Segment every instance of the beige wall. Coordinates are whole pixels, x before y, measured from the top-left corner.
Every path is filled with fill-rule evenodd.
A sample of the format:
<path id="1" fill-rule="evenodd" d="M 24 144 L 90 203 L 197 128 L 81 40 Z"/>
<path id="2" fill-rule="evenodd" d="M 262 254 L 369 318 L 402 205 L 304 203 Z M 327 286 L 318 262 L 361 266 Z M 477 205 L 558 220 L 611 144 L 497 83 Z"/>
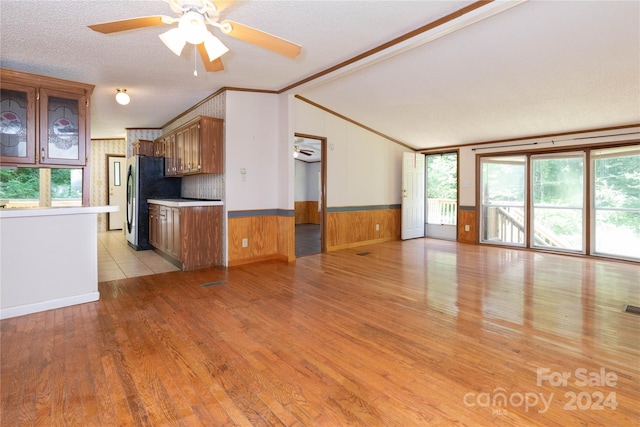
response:
<path id="1" fill-rule="evenodd" d="M 107 205 L 108 178 L 107 175 L 107 155 L 126 155 L 126 139 L 119 139 L 91 140 L 91 149 L 90 198 L 90 206 L 103 206 Z M 107 213 L 102 213 L 98 215 L 98 232 L 102 232 L 107 230 Z"/>

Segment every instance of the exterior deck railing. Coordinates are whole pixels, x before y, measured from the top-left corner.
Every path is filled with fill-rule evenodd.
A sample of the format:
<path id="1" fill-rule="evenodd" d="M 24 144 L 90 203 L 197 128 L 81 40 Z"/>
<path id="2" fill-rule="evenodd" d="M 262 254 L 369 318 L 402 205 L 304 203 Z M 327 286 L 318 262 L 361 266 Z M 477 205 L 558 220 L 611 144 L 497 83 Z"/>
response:
<path id="1" fill-rule="evenodd" d="M 455 225 L 457 222 L 457 201 L 449 199 L 439 199 L 429 198 L 427 206 L 427 224 Z"/>
<path id="2" fill-rule="evenodd" d="M 484 206 L 485 221 L 484 238 L 485 241 L 496 241 L 498 242 L 524 244 L 525 228 L 524 207 L 520 206 L 494 205 Z M 534 229 L 534 245 L 541 246 L 563 248 L 568 247 L 564 242 L 550 231 L 539 226 Z"/>

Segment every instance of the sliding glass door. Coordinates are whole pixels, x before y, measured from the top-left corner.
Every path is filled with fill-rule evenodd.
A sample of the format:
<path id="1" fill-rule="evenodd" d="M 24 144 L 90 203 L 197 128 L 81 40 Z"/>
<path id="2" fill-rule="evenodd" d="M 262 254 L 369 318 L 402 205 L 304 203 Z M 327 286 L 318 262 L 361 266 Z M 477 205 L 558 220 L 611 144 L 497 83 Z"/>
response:
<path id="1" fill-rule="evenodd" d="M 592 210 L 592 226 L 594 242 L 591 253 L 595 254 L 640 260 L 640 146 L 635 146 L 596 150 L 591 152 L 593 197 Z"/>
<path id="2" fill-rule="evenodd" d="M 609 148 L 590 149 L 542 154 L 504 155 L 489 155 L 480 158 L 480 242 L 604 256 L 640 261 L 640 144 Z"/>
<path id="3" fill-rule="evenodd" d="M 584 226 L 585 220 L 584 207 L 585 193 L 584 170 L 585 152 L 542 155 L 531 156 L 531 231 L 530 238 L 531 246 L 549 249 L 571 251 L 584 253 Z"/>
<path id="4" fill-rule="evenodd" d="M 481 241 L 485 243 L 497 243 L 505 245 L 525 246 L 526 222 L 525 197 L 526 193 L 526 169 L 527 159 L 525 155 L 510 156 L 485 157 L 481 159 Z"/>

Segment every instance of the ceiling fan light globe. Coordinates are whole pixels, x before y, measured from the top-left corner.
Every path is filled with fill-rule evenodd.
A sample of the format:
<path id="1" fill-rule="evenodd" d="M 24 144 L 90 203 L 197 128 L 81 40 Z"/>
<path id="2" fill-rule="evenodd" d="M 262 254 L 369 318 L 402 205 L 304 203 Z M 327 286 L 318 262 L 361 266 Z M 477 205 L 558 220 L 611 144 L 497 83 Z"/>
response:
<path id="1" fill-rule="evenodd" d="M 183 32 L 183 36 L 187 42 L 196 45 L 200 44 L 206 39 L 206 34 L 210 34 L 207 30 L 203 15 L 194 11 L 188 11 L 180 19 L 178 26 L 178 29 Z"/>
<path id="2" fill-rule="evenodd" d="M 230 50 L 217 38 L 207 31 L 207 33 L 204 39 L 204 46 L 210 61 L 212 61 L 220 57 Z"/>
<path id="3" fill-rule="evenodd" d="M 166 46 L 174 53 L 179 56 L 180 56 L 183 49 L 186 43 L 186 40 L 180 29 L 175 28 L 159 35 L 159 37 Z"/>
<path id="4" fill-rule="evenodd" d="M 121 105 L 125 105 L 129 104 L 130 100 L 130 96 L 126 93 L 126 89 L 117 89 L 117 93 L 115 97 L 117 103 Z"/>

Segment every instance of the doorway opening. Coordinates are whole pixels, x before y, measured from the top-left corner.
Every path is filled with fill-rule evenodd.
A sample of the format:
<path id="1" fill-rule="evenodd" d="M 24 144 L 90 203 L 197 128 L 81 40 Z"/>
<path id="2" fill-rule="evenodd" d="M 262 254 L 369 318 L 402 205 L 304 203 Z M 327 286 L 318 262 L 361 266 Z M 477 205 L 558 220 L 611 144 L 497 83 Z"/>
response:
<path id="1" fill-rule="evenodd" d="M 427 199 L 426 210 L 425 236 L 427 237 L 451 240 L 457 240 L 458 172 L 458 156 L 456 151 L 451 153 L 430 154 L 426 155 L 426 195 Z"/>
<path id="2" fill-rule="evenodd" d="M 295 220 L 295 256 L 299 257 L 321 253 L 325 251 L 325 238 L 324 234 L 325 226 L 326 184 L 326 138 L 295 133 L 293 155 L 295 159 L 294 198 Z"/>

